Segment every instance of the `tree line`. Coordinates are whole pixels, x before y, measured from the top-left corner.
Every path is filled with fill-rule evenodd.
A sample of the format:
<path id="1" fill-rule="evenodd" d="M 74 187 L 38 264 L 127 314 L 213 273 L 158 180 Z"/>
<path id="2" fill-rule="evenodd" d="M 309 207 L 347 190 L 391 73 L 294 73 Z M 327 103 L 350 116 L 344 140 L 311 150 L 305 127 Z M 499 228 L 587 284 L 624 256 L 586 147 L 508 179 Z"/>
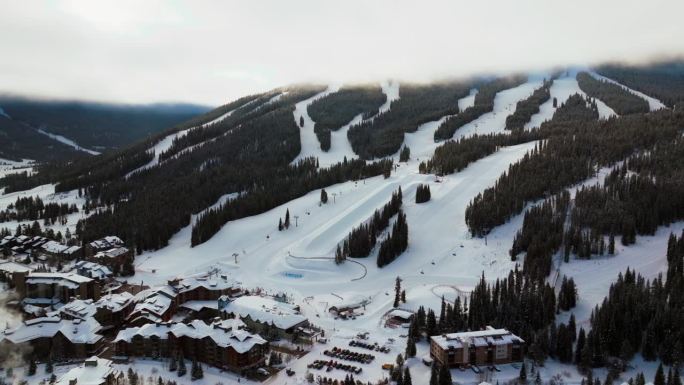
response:
<path id="1" fill-rule="evenodd" d="M 626 90 L 622 87 L 616 84 L 608 82 L 604 80 L 598 80 L 586 72 L 579 72 L 576 77 L 581 90 L 591 97 L 599 99 L 620 115 L 624 115 L 638 113 L 645 113 L 650 111 L 648 102 L 642 98 Z"/>
<path id="2" fill-rule="evenodd" d="M 402 192 L 400 187 L 397 191 L 393 192 L 389 201 L 381 208 L 376 210 L 369 220 L 352 229 L 348 235 L 341 244 L 336 247 L 335 260 L 338 264 L 342 262 L 347 258 L 363 258 L 368 257 L 375 246 L 377 242 L 377 238 L 389 225 L 391 218 L 401 212 L 402 200 Z"/>
<path id="3" fill-rule="evenodd" d="M 636 151 L 650 149 L 657 145 L 672 142 L 681 135 L 680 128 L 684 120 L 684 114 L 667 111 L 662 111 L 644 115 L 631 115 L 600 122 L 592 120 L 566 121 L 554 122 L 555 118 L 548 124 L 543 124 L 540 131 L 547 139 L 513 165 L 498 180 L 495 186 L 487 189 L 475 197 L 466 210 L 466 221 L 472 234 L 478 236 L 484 236 L 494 227 L 504 223 L 513 215 L 520 213 L 526 203 L 558 192 L 593 175 L 597 167 L 606 166 L 623 159 Z"/>
<path id="4" fill-rule="evenodd" d="M 470 82 L 449 82 L 445 83 L 423 85 L 409 84 L 402 84 L 400 90 L 400 98 L 392 102 L 389 110 L 361 123 L 351 126 L 348 132 L 348 138 L 355 153 L 364 159 L 370 159 L 392 155 L 399 151 L 404 139 L 404 133 L 415 132 L 420 125 L 458 112 L 458 99 L 467 96 L 472 85 Z"/>
<path id="5" fill-rule="evenodd" d="M 352 121 L 357 115 L 362 114 L 363 119 L 367 119 L 377 112 L 379 108 L 387 99 L 379 85 L 352 86 L 346 86 L 341 88 L 336 92 L 316 100 L 308 106 L 307 110 L 309 115 L 315 123 L 314 130 L 323 151 L 329 151 L 331 144 L 331 131 L 335 131 Z"/>
<path id="6" fill-rule="evenodd" d="M 597 68 L 597 72 L 603 75 L 642 93 L 657 98 L 667 106 L 673 108 L 684 103 L 684 64 L 680 61 L 667 62 L 657 63 L 646 66 L 614 65 L 607 65 Z"/>
<path id="7" fill-rule="evenodd" d="M 530 120 L 532 116 L 540 111 L 540 106 L 550 99 L 550 88 L 553 82 L 552 80 L 545 80 L 540 88 L 535 89 L 531 96 L 525 99 L 517 102 L 515 112 L 506 118 L 506 122 L 505 129 L 509 130 L 520 129 L 524 129 L 524 127 Z"/>
<path id="8" fill-rule="evenodd" d="M 451 139 L 456 131 L 462 126 L 475 120 L 483 114 L 493 111 L 494 107 L 494 100 L 497 93 L 504 90 L 518 86 L 524 82 L 525 78 L 521 76 L 512 76 L 510 77 L 498 78 L 480 85 L 478 92 L 475 96 L 474 105 L 469 107 L 455 115 L 447 118 L 437 129 L 434 134 L 435 141 L 446 140 Z"/>
<path id="9" fill-rule="evenodd" d="M 54 224 L 57 219 L 64 219 L 68 214 L 75 213 L 79 211 L 75 204 L 59 203 L 50 202 L 45 204 L 39 196 L 29 197 L 18 197 L 14 203 L 9 204 L 5 210 L 0 210 L 0 222 L 15 221 L 19 222 L 29 220 L 34 220 L 43 219 L 47 222 Z"/>

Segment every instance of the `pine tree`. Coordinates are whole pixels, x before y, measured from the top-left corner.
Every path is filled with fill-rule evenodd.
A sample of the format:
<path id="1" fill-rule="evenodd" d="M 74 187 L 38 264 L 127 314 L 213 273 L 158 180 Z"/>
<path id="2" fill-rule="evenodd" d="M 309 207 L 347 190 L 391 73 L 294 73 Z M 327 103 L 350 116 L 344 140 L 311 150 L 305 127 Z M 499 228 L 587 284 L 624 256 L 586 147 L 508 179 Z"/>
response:
<path id="1" fill-rule="evenodd" d="M 518 378 L 520 383 L 526 383 L 527 381 L 527 372 L 525 363 L 523 360 L 519 373 L 519 378 Z"/>
<path id="2" fill-rule="evenodd" d="M 407 146 L 403 146 L 400 152 L 399 161 L 402 162 L 408 162 L 408 161 L 410 158 L 410 150 Z"/>
<path id="3" fill-rule="evenodd" d="M 614 255 L 615 253 L 615 237 L 613 233 L 611 233 L 609 237 L 608 252 L 609 255 Z"/>
<path id="4" fill-rule="evenodd" d="M 36 374 L 37 368 L 36 362 L 35 359 L 32 358 L 29 362 L 28 373 L 27 371 L 28 376 L 32 376 Z"/>
<path id="5" fill-rule="evenodd" d="M 441 365 L 439 372 L 439 380 L 438 384 L 441 385 L 452 385 L 452 380 L 450 372 L 446 365 Z"/>
<path id="6" fill-rule="evenodd" d="M 303 116 L 300 116 L 299 124 L 301 128 L 302 127 L 304 126 L 304 121 Z"/>
<path id="7" fill-rule="evenodd" d="M 187 372 L 187 370 L 184 359 L 182 355 L 181 354 L 178 358 L 178 367 L 177 371 L 178 377 L 183 377 Z"/>
<path id="8" fill-rule="evenodd" d="M 403 381 L 403 385 L 412 385 L 412 381 L 410 371 L 407 365 L 404 370 Z"/>
<path id="9" fill-rule="evenodd" d="M 654 378 L 653 385 L 666 385 L 664 372 L 663 367 L 661 362 L 658 367 Z"/>
<path id="10" fill-rule="evenodd" d="M 284 228 L 282 220 L 282 218 L 279 218 L 278 229 L 278 231 L 282 231 Z"/>
<path id="11" fill-rule="evenodd" d="M 439 374 L 436 363 L 434 361 L 431 367 L 431 373 L 429 383 L 429 385 L 439 385 Z"/>
<path id="12" fill-rule="evenodd" d="M 45 368 L 45 372 L 49 374 L 49 373 L 53 373 L 54 368 L 53 365 L 52 355 L 51 353 L 48 357 Z"/>
<path id="13" fill-rule="evenodd" d="M 400 303 L 401 289 L 401 279 L 398 277 L 396 277 L 395 284 L 395 297 L 393 305 L 394 308 L 398 308 Z"/>
<path id="14" fill-rule="evenodd" d="M 321 189 L 321 193 L 320 200 L 321 203 L 326 204 L 328 201 L 328 197 L 327 193 L 325 189 Z"/>
<path id="15" fill-rule="evenodd" d="M 406 354 L 407 357 L 415 357 L 417 351 L 415 341 L 413 336 L 409 335 L 407 339 Z"/>
<path id="16" fill-rule="evenodd" d="M 286 209 L 286 213 L 285 217 L 284 226 L 285 229 L 289 229 L 290 225 L 290 216 L 289 209 Z"/>

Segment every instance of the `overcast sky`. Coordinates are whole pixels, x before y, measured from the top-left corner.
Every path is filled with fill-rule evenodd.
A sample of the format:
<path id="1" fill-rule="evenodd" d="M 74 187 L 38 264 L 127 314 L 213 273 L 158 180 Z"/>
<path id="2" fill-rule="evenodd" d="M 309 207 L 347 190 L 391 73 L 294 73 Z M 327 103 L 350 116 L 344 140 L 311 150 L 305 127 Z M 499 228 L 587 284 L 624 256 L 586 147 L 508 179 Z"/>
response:
<path id="1" fill-rule="evenodd" d="M 437 78 L 487 72 L 534 69 L 561 64 L 589 64 L 609 60 L 637 61 L 684 54 L 684 0 L 485 0 L 453 1 L 347 0 L 325 1 L 263 0 L 229 1 L 83 0 L 53 1 L 0 0 L 0 91 L 47 97 L 138 103 L 179 101 L 217 105 L 244 95 L 292 83 L 308 81 L 367 81 L 393 78 L 423 81 Z"/>

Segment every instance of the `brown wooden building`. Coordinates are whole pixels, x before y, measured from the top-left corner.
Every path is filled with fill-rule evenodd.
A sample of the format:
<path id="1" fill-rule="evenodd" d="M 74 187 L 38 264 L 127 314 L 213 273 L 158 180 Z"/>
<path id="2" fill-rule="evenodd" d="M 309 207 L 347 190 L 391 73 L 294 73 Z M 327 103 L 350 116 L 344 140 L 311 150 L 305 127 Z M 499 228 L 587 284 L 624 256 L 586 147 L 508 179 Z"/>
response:
<path id="1" fill-rule="evenodd" d="M 438 364 L 450 367 L 467 367 L 473 365 L 494 365 L 522 361 L 524 354 L 524 340 L 504 329 L 495 329 L 488 326 L 486 330 L 469 332 L 454 333 L 431 337 L 430 355 Z"/>
<path id="2" fill-rule="evenodd" d="M 216 321 L 211 324 L 207 324 L 199 320 L 195 320 L 188 324 L 178 323 L 169 323 L 147 324 L 140 327 L 126 329 L 119 332 L 114 341 L 116 346 L 116 354 L 120 356 L 145 357 L 176 357 L 181 354 L 185 359 L 194 360 L 216 367 L 241 373 L 252 368 L 260 366 L 264 363 L 268 346 L 268 342 L 256 334 L 252 334 L 245 330 L 244 323 L 239 320 Z"/>

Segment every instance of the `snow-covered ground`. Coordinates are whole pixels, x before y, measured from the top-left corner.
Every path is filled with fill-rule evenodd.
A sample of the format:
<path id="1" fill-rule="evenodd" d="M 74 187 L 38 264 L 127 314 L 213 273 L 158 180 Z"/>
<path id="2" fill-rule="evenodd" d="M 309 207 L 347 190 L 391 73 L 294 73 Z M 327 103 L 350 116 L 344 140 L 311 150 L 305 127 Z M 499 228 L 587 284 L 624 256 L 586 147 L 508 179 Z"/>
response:
<path id="1" fill-rule="evenodd" d="M 336 154 L 327 154 L 321 150 L 319 141 L 314 131 L 315 122 L 311 118 L 308 113 L 308 106 L 315 101 L 338 91 L 340 87 L 339 85 L 331 85 L 325 90 L 303 101 L 296 103 L 293 113 L 294 120 L 300 129 L 300 135 L 301 149 L 300 153 L 293 162 L 294 163 L 308 157 L 318 157 L 320 162 L 324 157 L 331 158 Z M 303 118 L 303 125 L 300 124 Z M 335 161 L 330 162 L 335 164 Z"/>
<path id="2" fill-rule="evenodd" d="M 469 94 L 469 95 L 459 100 L 458 104 L 459 110 L 460 111 L 462 111 L 470 107 L 474 106 L 475 100 L 475 96 L 477 95 L 478 91 L 479 90 L 472 88 Z"/>
<path id="3" fill-rule="evenodd" d="M 627 91 L 646 100 L 649 104 L 650 111 L 655 111 L 666 107 L 662 102 L 655 98 L 647 95 L 643 93 L 630 88 L 616 81 L 601 75 L 593 71 L 588 71 L 588 73 L 596 79 L 606 81 L 617 85 L 621 87 Z"/>
<path id="4" fill-rule="evenodd" d="M 61 135 L 55 134 L 45 131 L 42 129 L 37 129 L 38 132 L 51 138 L 73 148 L 79 151 L 85 152 L 94 155 L 100 155 L 100 152 L 95 151 L 79 146 L 76 142 Z"/>
<path id="5" fill-rule="evenodd" d="M 135 173 L 151 168 L 159 164 L 160 160 L 159 159 L 160 154 L 170 149 L 175 139 L 183 137 L 191 130 L 197 128 L 203 128 L 221 121 L 233 114 L 238 109 L 244 107 L 252 103 L 253 101 L 244 104 L 234 109 L 229 111 L 214 119 L 205 123 L 168 135 L 147 150 L 150 153 L 154 153 L 154 156 L 152 160 L 146 164 L 128 173 L 124 178 L 128 178 Z M 280 92 L 279 94 L 264 104 L 264 105 L 272 102 L 283 95 Z M 199 145 L 194 145 L 193 148 Z"/>
<path id="6" fill-rule="evenodd" d="M 16 202 L 17 198 L 22 197 L 38 197 L 42 199 L 44 203 L 61 203 L 74 204 L 78 207 L 79 212 L 67 215 L 67 223 L 64 225 L 58 222 L 46 227 L 52 229 L 56 232 L 61 231 L 63 235 L 68 227 L 71 233 L 75 233 L 75 228 L 78 220 L 84 218 L 86 214 L 82 211 L 82 207 L 85 203 L 85 198 L 79 197 L 77 189 L 68 192 L 56 193 L 54 184 L 45 184 L 29 190 L 16 192 L 5 194 L 0 194 L 0 210 L 6 209 L 8 205 Z M 0 222 L 0 228 L 7 228 L 14 231 L 18 225 L 31 225 L 33 221 L 10 221 L 6 222 Z M 44 227 L 44 223 L 39 221 L 41 227 Z"/>
<path id="7" fill-rule="evenodd" d="M 474 134 L 483 134 L 500 133 L 505 132 L 505 122 L 507 117 L 515 112 L 517 102 L 528 98 L 538 88 L 542 86 L 544 75 L 530 76 L 528 81 L 516 87 L 502 91 L 496 94 L 494 101 L 494 108 L 492 112 L 484 114 L 475 120 L 457 129 L 453 137 L 455 139 L 470 136 Z"/>
<path id="8" fill-rule="evenodd" d="M 6 159 L 0 158 L 0 179 L 7 175 L 24 172 L 33 173 L 33 160 L 25 159 L 21 161 L 14 161 Z"/>

